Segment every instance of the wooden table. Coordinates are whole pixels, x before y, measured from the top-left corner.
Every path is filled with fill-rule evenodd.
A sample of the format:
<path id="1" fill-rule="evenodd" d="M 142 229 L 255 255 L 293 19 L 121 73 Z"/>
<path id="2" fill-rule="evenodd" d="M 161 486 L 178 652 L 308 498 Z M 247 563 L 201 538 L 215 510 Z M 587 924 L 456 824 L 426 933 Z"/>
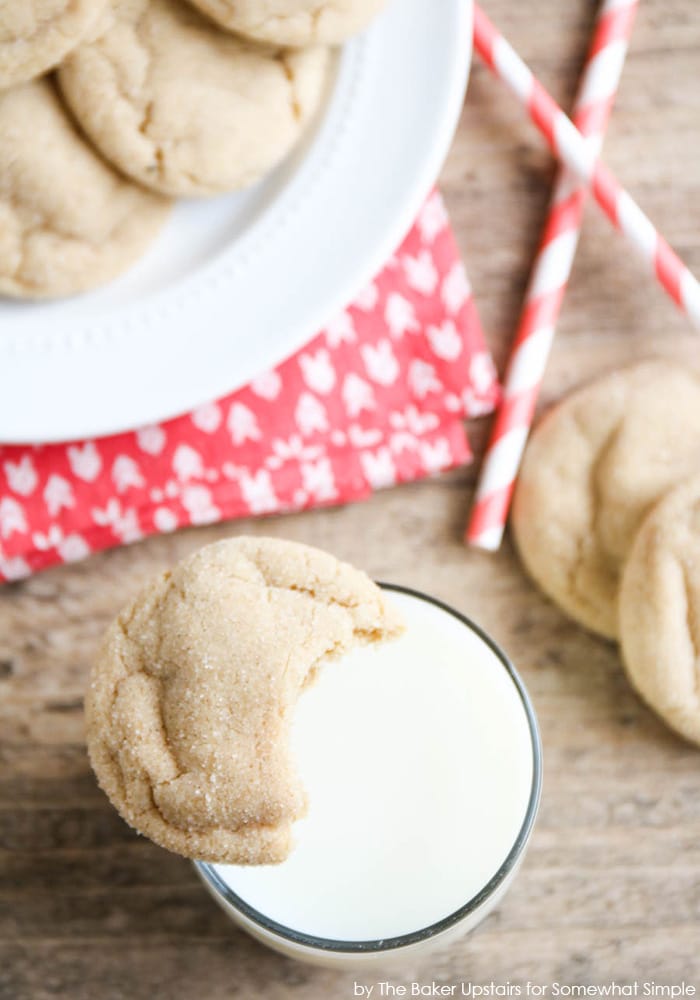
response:
<path id="1" fill-rule="evenodd" d="M 639 702 L 626 684 L 614 646 L 584 633 L 544 600 L 524 576 L 508 543 L 497 557 L 464 551 L 460 538 L 475 476 L 473 468 L 438 480 L 384 492 L 363 505 L 234 526 L 315 543 L 353 561 L 377 576 L 432 591 L 477 619 L 510 652 L 529 687 L 540 718 L 546 757 L 545 791 L 537 829 L 521 875 L 505 901 L 476 934 L 434 958 L 398 969 L 392 982 L 605 983 L 690 982 L 700 989 L 700 754 L 672 736 Z M 343 1000 L 353 995 L 353 975 L 315 970 L 277 957 L 235 930 L 204 893 L 188 863 L 133 835 L 94 784 L 83 745 L 81 696 L 100 631 L 141 581 L 194 548 L 230 532 L 226 525 L 151 540 L 2 589 L 0 597 L 0 997 L 4 1000 L 155 998 L 167 1000 Z M 441 180 L 497 360 L 503 363 L 541 223 L 552 170 L 541 143 L 506 92 L 476 65 L 464 116 Z M 607 146 L 607 160 L 695 270 L 700 273 L 700 10 L 696 0 L 644 0 Z M 595 209 L 591 209 L 546 382 L 545 403 L 587 377 L 651 351 L 692 358 L 698 341 Z M 596 5 L 590 0 L 488 0 L 487 9 L 558 98 L 569 107 Z M 471 427 L 477 451 L 482 447 L 486 425 Z M 362 983 L 387 977 L 373 972 Z"/>

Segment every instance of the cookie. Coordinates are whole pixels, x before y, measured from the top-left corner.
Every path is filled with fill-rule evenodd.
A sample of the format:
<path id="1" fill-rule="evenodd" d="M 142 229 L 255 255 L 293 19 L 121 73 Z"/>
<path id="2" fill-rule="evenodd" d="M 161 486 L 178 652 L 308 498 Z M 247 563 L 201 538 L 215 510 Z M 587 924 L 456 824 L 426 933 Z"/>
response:
<path id="1" fill-rule="evenodd" d="M 338 44 L 365 28 L 384 5 L 387 0 L 328 0 L 320 3 L 316 0 L 190 0 L 202 11 L 226 29 L 275 44 L 294 46 L 306 46 L 310 44 Z"/>
<path id="2" fill-rule="evenodd" d="M 0 93 L 0 294 L 26 298 L 63 296 L 89 289 L 109 280 L 131 265 L 145 250 L 168 217 L 170 203 L 130 183 L 109 167 L 82 138 L 63 106 L 53 85 L 45 78 Z"/>
<path id="3" fill-rule="evenodd" d="M 58 82 L 79 124 L 108 160 L 142 184 L 168 195 L 205 196 L 244 187 L 259 179 L 290 152 L 318 108 L 325 89 L 329 51 L 318 48 L 298 52 L 262 47 L 222 32 L 182 0 L 123 0 L 112 4 L 97 30 L 61 65 Z"/>
<path id="4" fill-rule="evenodd" d="M 651 708 L 665 720 L 669 726 L 688 740 L 700 746 L 700 475 L 696 474 L 668 493 L 648 515 L 636 536 L 623 573 L 619 598 L 619 619 L 622 655 L 626 671 L 634 687 Z"/>
<path id="5" fill-rule="evenodd" d="M 86 702 L 87 746 L 98 781 L 125 820 L 163 847 L 186 856 L 216 862 L 255 864 L 282 862 L 291 849 L 291 824 L 304 814 L 306 801 L 289 752 L 290 726 L 296 701 L 320 667 L 358 643 L 380 641 L 400 634 L 401 624 L 380 589 L 363 573 L 319 550 L 277 539 L 240 537 L 208 545 L 156 580 L 123 611 L 108 630 L 93 670 Z"/>
<path id="6" fill-rule="evenodd" d="M 617 593 L 621 569 L 637 530 L 648 510 L 670 487 L 700 467 L 700 375 L 666 360 L 647 360 L 598 380 L 573 393 L 548 413 L 534 431 L 525 453 L 514 500 L 512 523 L 515 540 L 526 569 L 547 595 L 572 617 L 596 633 L 609 637 L 617 636 Z"/>
<path id="7" fill-rule="evenodd" d="M 77 45 L 96 22 L 107 0 L 4 0 L 0 6 L 0 89 L 8 88 L 41 75 L 54 67 Z"/>

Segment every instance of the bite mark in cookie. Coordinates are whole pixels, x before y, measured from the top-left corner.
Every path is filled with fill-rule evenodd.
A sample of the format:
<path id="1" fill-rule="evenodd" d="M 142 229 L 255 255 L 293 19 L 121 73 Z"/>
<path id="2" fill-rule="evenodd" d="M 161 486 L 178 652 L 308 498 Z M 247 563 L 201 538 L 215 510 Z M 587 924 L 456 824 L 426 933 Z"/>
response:
<path id="1" fill-rule="evenodd" d="M 97 779 L 123 817 L 142 833 L 169 850 L 203 860 L 241 864 L 279 863 L 290 852 L 292 823 L 304 814 L 306 801 L 289 749 L 290 728 L 297 699 L 322 665 L 359 643 L 380 641 L 400 634 L 401 624 L 381 591 L 365 574 L 323 552 L 303 545 L 266 538 L 236 538 L 205 547 L 156 581 L 129 605 L 109 628 L 94 668 L 86 704 L 88 748 Z"/>

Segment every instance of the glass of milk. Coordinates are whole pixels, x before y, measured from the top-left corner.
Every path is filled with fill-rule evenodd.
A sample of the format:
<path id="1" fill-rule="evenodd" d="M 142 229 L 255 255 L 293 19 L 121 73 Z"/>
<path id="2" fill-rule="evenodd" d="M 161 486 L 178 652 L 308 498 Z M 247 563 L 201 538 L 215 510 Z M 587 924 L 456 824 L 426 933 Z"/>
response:
<path id="1" fill-rule="evenodd" d="M 397 641 L 361 648 L 324 667 L 314 685 L 302 694 L 296 709 L 292 746 L 309 799 L 308 815 L 295 826 L 296 847 L 281 865 L 250 867 L 194 863 L 208 890 L 234 921 L 259 940 L 285 955 L 320 965 L 355 968 L 428 951 L 474 928 L 500 900 L 516 873 L 531 832 L 539 802 L 542 770 L 540 741 L 535 714 L 521 680 L 503 652 L 470 620 L 437 600 L 400 586 L 384 585 L 405 619 L 407 632 Z"/>

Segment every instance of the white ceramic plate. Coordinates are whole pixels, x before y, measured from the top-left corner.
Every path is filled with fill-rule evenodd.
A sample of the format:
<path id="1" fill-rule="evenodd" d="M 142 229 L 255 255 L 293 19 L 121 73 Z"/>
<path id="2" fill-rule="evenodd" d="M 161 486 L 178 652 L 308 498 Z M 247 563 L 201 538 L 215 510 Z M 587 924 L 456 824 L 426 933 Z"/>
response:
<path id="1" fill-rule="evenodd" d="M 471 4 L 465 0 L 393 0 L 367 33 L 342 49 L 325 110 L 304 148 L 262 183 L 247 192 L 203 202 L 181 203 L 150 253 L 119 280 L 94 293 L 57 303 L 0 302 L 0 442 L 45 442 L 104 435 L 169 417 L 229 392 L 288 355 L 312 335 L 372 277 L 408 230 L 446 155 L 462 105 L 471 56 Z"/>

